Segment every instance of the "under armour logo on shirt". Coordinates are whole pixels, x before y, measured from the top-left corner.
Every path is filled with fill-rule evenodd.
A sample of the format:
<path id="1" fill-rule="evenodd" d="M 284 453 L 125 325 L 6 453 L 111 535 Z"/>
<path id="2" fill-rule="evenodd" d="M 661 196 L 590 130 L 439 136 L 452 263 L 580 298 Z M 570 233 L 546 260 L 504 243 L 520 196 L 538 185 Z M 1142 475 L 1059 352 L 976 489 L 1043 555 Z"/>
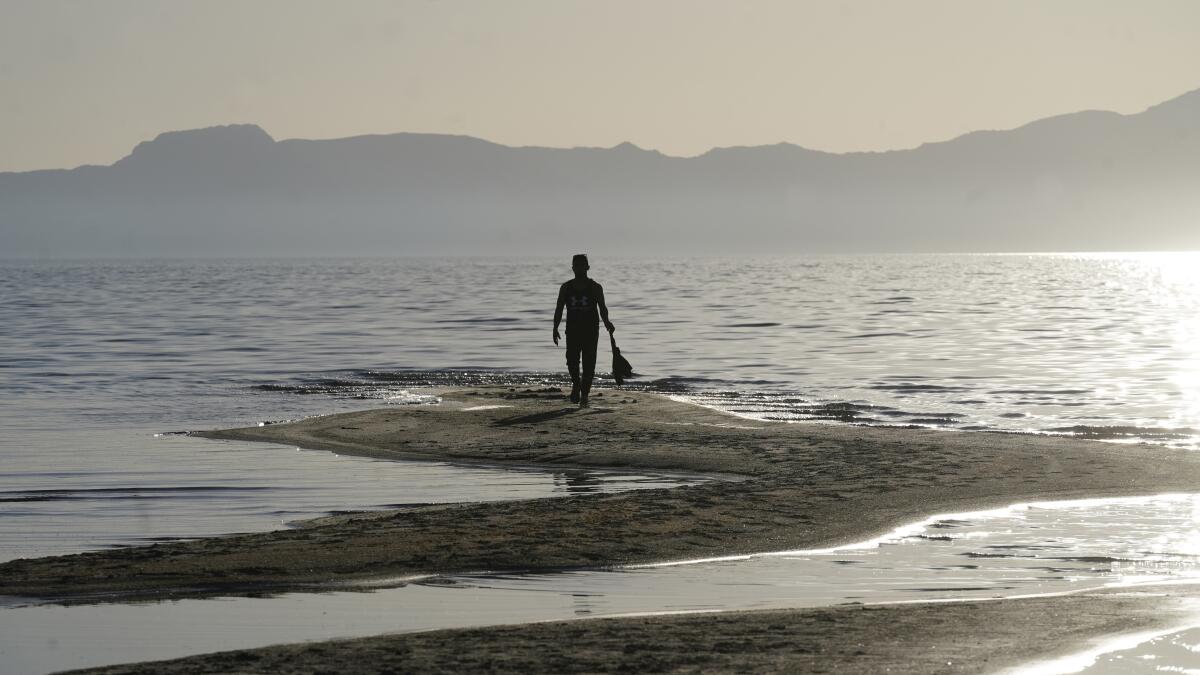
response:
<path id="1" fill-rule="evenodd" d="M 579 306 L 588 307 L 588 296 L 577 296 L 571 295 L 571 306 Z"/>

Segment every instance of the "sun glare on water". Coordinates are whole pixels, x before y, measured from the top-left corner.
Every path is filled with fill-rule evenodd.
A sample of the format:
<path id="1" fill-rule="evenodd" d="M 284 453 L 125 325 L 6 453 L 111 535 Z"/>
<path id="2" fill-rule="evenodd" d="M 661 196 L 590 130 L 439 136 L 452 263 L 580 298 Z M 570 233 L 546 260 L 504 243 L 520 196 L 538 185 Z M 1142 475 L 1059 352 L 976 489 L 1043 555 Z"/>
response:
<path id="1" fill-rule="evenodd" d="M 1178 416 L 1174 421 L 1176 426 L 1196 428 L 1200 426 L 1200 252 L 1157 254 L 1149 258 L 1147 262 L 1157 268 L 1164 294 L 1170 295 L 1176 304 L 1174 308 L 1176 317 L 1174 346 L 1181 356 L 1178 369 L 1171 379 L 1179 394 Z"/>
<path id="2" fill-rule="evenodd" d="M 1171 419 L 1163 421 L 1164 425 L 1181 428 L 1200 429 L 1200 251 L 1182 252 L 1157 252 L 1084 255 L 1098 259 L 1122 261 L 1130 276 L 1139 277 L 1154 287 L 1153 301 L 1168 309 L 1174 321 L 1169 332 L 1172 338 L 1171 348 L 1175 353 L 1175 366 L 1168 379 L 1174 387 L 1175 400 L 1170 402 L 1174 414 Z"/>

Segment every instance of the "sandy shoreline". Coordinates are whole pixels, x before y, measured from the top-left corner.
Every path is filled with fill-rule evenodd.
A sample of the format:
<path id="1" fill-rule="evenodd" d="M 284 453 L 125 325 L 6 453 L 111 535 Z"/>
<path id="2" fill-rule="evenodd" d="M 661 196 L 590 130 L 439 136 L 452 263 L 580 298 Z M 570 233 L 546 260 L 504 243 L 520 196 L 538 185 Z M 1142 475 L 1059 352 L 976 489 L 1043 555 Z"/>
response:
<path id="1" fill-rule="evenodd" d="M 1023 501 L 1195 491 L 1200 482 L 1200 457 L 1181 451 L 1036 436 L 753 422 L 646 393 L 603 392 L 589 411 L 569 408 L 557 392 L 494 389 L 446 392 L 442 405 L 399 407 L 314 418 L 290 424 L 202 433 L 206 437 L 273 442 L 382 458 L 408 458 L 504 465 L 563 466 L 735 474 L 746 478 L 672 489 L 499 503 L 432 506 L 316 519 L 297 529 L 0 563 L 0 594 L 89 602 L 116 593 L 144 597 L 233 594 L 304 589 L 318 583 L 435 573 L 597 567 L 826 546 L 866 539 L 933 513 L 993 508 Z M 878 672 L 880 664 L 925 671 L 925 659 L 903 645 L 918 644 L 923 624 L 935 638 L 941 625 L 962 641 L 965 659 L 999 658 L 1004 649 L 980 638 L 989 630 L 958 615 L 1006 612 L 1005 619 L 1032 625 L 1026 614 L 1054 610 L 1062 629 L 1044 630 L 1044 652 L 1063 651 L 1086 635 L 1130 629 L 1130 616 L 1149 627 L 1157 621 L 1152 600 L 1091 595 L 1024 601 L 875 608 L 850 621 L 873 625 L 873 640 L 887 640 L 903 617 L 926 617 L 910 627 L 913 634 L 891 648 L 893 661 L 849 660 L 877 666 L 853 672 Z M 476 630 L 469 649 L 446 637 L 449 650 L 483 651 L 453 658 L 502 658 L 525 639 L 531 655 L 570 659 L 571 649 L 546 647 L 578 628 L 540 625 Z M 732 622 L 747 631 L 765 619 L 758 612 L 712 616 L 616 620 L 610 633 L 636 633 L 668 645 L 674 630 L 704 642 Z M 821 612 L 849 618 L 848 609 L 778 612 L 806 626 L 802 634 L 834 651 L 814 654 L 781 647 L 779 669 L 848 667 L 832 656 L 845 628 Z M 421 636 L 352 640 L 346 649 L 415 654 Z M 690 663 L 682 646 L 677 655 L 638 666 L 728 669 L 743 661 Z M 268 648 L 304 671 L 316 652 L 307 647 Z M 430 653 L 421 670 L 461 668 L 473 665 Z M 728 654 L 766 653 L 748 636 L 745 648 L 730 648 Z M 565 663 L 542 659 L 533 669 L 562 670 Z M 253 669 L 268 650 L 253 650 L 259 655 L 238 667 Z M 755 661 L 754 669 L 772 669 L 771 662 Z M 1008 647 L 1028 641 L 1015 635 Z M 607 670 L 596 663 L 582 670 Z"/>
<path id="2" fill-rule="evenodd" d="M 294 529 L 0 563 L 0 594 L 79 599 L 98 594 L 197 595 L 295 589 L 330 581 L 455 572 L 597 567 L 826 546 L 866 539 L 933 513 L 985 509 L 1022 501 L 1192 491 L 1200 484 L 1200 456 L 1181 451 L 1035 436 L 753 422 L 654 395 L 611 392 L 590 411 L 565 407 L 560 394 L 488 390 L 445 393 L 444 405 L 399 407 L 314 418 L 295 423 L 202 433 L 206 437 L 275 442 L 377 457 L 431 459 L 504 465 L 577 466 L 739 474 L 748 478 L 672 489 L 498 503 L 442 505 L 321 518 Z"/>

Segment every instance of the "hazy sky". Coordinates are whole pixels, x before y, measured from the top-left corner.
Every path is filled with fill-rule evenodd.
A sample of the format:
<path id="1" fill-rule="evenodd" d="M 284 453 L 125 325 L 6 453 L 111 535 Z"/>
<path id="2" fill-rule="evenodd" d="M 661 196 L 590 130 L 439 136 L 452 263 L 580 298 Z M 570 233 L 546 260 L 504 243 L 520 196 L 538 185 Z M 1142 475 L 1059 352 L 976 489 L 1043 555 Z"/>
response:
<path id="1" fill-rule="evenodd" d="M 257 122 L 276 138 L 323 138 L 404 131 L 468 134 L 511 145 L 610 146 L 626 140 L 673 155 L 695 155 L 714 146 L 768 144 L 783 141 L 831 151 L 904 148 L 982 128 L 1010 128 L 1040 117 L 1088 108 L 1133 112 L 1200 86 L 1200 1 L 972 0 L 854 2 L 654 0 L 581 2 L 569 0 L 315 2 L 292 0 L 104 1 L 0 0 L 0 171 L 110 163 L 161 131 L 239 122 Z"/>

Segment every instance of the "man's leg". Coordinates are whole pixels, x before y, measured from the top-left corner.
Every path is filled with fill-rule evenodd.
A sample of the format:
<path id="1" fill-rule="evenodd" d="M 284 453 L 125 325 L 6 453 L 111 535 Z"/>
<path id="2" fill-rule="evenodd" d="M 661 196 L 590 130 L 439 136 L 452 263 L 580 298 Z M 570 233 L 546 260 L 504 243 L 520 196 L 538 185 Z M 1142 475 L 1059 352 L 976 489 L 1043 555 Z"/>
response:
<path id="1" fill-rule="evenodd" d="M 580 402 L 581 406 L 586 404 L 593 380 L 597 354 L 598 334 L 598 326 L 590 328 L 580 339 L 583 367 Z"/>
<path id="2" fill-rule="evenodd" d="M 576 403 L 580 402 L 580 393 L 581 389 L 580 376 L 580 362 L 582 342 L 579 335 L 572 331 L 569 326 L 566 332 L 566 358 L 568 371 L 573 384 L 572 391 L 570 398 L 571 402 Z"/>

